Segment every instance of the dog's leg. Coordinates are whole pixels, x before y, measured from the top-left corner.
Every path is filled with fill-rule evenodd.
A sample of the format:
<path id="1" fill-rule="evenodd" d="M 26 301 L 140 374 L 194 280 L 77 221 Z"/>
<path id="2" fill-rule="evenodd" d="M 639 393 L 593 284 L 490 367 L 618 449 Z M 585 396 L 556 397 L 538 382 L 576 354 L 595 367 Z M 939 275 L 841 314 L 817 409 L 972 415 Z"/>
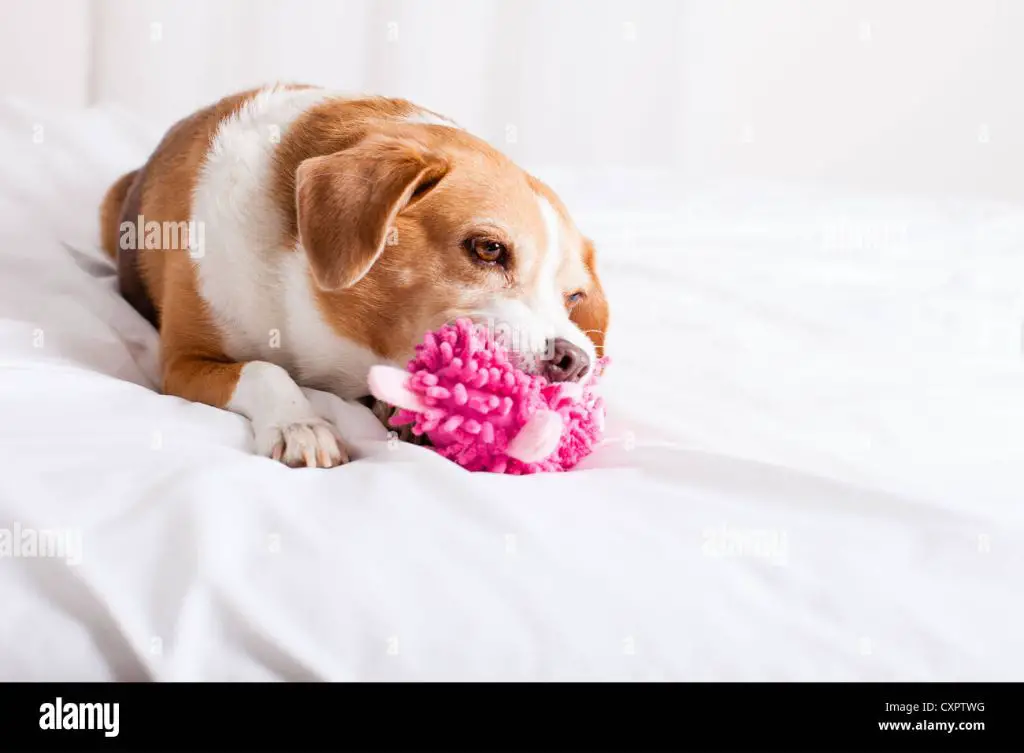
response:
<path id="1" fill-rule="evenodd" d="M 299 387 L 284 368 L 268 362 L 228 363 L 193 357 L 180 357 L 169 362 L 164 369 L 164 392 L 238 413 L 249 418 L 252 424 L 257 452 L 281 461 L 292 467 L 333 467 L 349 461 L 349 454 L 335 428 L 327 421 L 317 415 Z"/>

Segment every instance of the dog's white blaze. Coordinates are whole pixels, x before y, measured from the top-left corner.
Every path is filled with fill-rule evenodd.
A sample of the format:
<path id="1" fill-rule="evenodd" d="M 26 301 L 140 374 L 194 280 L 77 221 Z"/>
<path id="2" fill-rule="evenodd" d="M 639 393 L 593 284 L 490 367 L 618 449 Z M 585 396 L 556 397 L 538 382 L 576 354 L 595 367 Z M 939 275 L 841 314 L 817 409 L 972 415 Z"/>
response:
<path id="1" fill-rule="evenodd" d="M 534 289 L 530 293 L 525 302 L 530 309 L 547 339 L 563 338 L 582 348 L 594 362 L 596 356 L 592 343 L 570 318 L 564 303 L 564 293 L 559 283 L 559 272 L 566 261 L 562 219 L 550 202 L 538 193 L 537 200 L 545 226 L 546 246 L 542 255 Z"/>
<path id="2" fill-rule="evenodd" d="M 545 196 L 537 195 L 538 206 L 545 229 L 543 247 L 538 249 L 539 265 L 533 286 L 519 298 L 499 298 L 473 315 L 491 324 L 500 336 L 512 339 L 507 344 L 521 354 L 523 368 L 535 369 L 548 350 L 550 342 L 556 338 L 564 338 L 582 348 L 594 363 L 597 354 L 592 343 L 570 318 L 564 305 L 563 294 L 558 279 L 559 271 L 566 260 L 561 217 Z"/>
<path id="3" fill-rule="evenodd" d="M 562 264 L 564 252 L 561 241 L 561 220 L 555 209 L 545 197 L 538 195 L 537 200 L 545 226 L 546 246 L 541 256 L 540 267 L 535 288 L 532 294 L 530 303 L 540 316 L 551 321 L 553 326 L 558 319 L 568 318 L 562 303 L 562 296 L 557 279 L 559 270 Z"/>

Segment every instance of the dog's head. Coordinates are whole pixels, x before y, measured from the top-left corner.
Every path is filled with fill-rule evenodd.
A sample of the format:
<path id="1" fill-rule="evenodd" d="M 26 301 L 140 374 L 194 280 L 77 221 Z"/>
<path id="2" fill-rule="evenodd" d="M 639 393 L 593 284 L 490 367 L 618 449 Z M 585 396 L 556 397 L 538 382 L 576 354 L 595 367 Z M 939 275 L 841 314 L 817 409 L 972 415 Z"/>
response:
<path id="1" fill-rule="evenodd" d="M 561 381 L 586 378 L 603 349 L 609 309 L 596 271 L 593 244 L 580 233 L 555 193 L 484 142 L 456 128 L 424 124 L 400 124 L 387 131 L 370 134 L 347 149 L 301 162 L 295 177 L 299 242 L 308 258 L 320 308 L 337 331 L 364 344 L 386 359 L 403 362 L 426 332 L 464 315 L 488 327 L 520 357 L 523 367 Z"/>

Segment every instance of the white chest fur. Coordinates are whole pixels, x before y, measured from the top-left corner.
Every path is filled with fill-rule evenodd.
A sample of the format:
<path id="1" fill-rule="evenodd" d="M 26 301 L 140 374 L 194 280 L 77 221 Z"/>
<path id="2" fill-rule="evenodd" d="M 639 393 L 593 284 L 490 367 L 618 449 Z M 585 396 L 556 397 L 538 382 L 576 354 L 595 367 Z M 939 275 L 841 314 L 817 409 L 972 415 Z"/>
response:
<path id="1" fill-rule="evenodd" d="M 366 372 L 381 360 L 365 348 L 336 334 L 323 319 L 313 299 L 304 253 L 278 247 L 282 219 L 269 191 L 274 150 L 290 124 L 307 108 L 331 95 L 321 90 L 292 90 L 270 89 L 261 92 L 219 127 L 197 181 L 192 207 L 193 221 L 204 224 L 204 254 L 195 260 L 200 293 L 207 303 L 224 341 L 227 356 L 237 361 L 265 360 L 286 368 L 300 384 L 329 390 L 346 399 L 365 395 Z"/>

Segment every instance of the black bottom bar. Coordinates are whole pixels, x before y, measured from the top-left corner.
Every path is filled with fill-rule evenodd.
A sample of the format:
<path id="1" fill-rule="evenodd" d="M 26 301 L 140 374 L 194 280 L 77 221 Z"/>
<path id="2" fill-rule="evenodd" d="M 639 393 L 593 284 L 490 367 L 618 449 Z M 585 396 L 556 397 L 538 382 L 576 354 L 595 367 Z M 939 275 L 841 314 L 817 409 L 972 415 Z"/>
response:
<path id="1" fill-rule="evenodd" d="M 798 750 L 1024 750 L 1024 725 L 1020 704 L 1024 688 L 1018 684 L 270 684 L 39 684 L 0 685 L 0 749 L 45 750 L 89 749 L 170 751 L 181 750 L 549 751 Z"/>

